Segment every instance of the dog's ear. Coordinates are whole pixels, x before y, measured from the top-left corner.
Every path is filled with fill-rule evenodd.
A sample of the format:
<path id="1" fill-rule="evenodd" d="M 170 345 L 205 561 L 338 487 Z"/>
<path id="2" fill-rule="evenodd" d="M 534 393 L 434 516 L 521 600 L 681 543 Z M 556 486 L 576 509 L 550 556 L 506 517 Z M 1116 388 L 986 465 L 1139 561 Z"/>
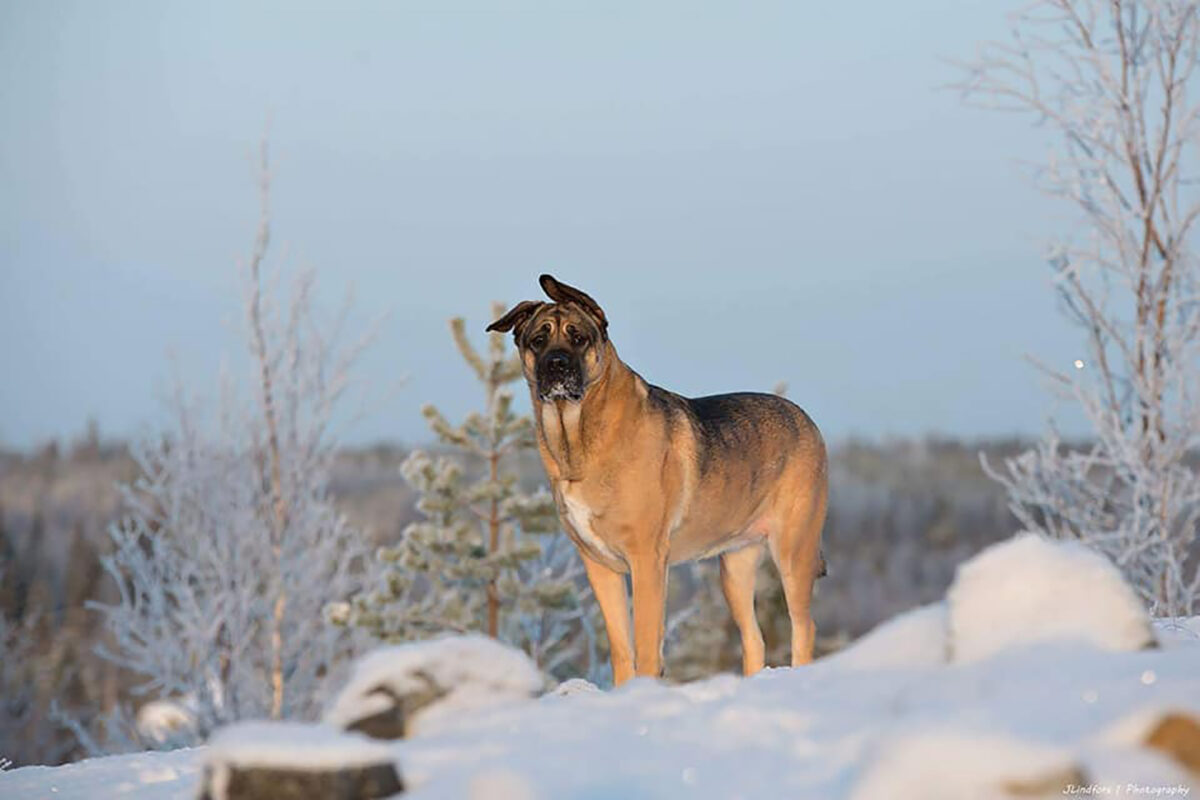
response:
<path id="1" fill-rule="evenodd" d="M 607 330 L 608 324 L 605 314 L 597 302 L 585 292 L 560 282 L 549 274 L 542 274 L 539 278 L 540 285 L 548 297 L 557 303 L 572 303 L 578 306 L 594 318 L 600 330 L 602 338 L 607 339 Z"/>
<path id="2" fill-rule="evenodd" d="M 522 328 L 529 320 L 545 303 L 541 301 L 531 301 L 527 300 L 519 303 L 497 320 L 487 326 L 486 332 L 496 331 L 501 332 L 513 331 L 514 339 L 518 337 Z"/>

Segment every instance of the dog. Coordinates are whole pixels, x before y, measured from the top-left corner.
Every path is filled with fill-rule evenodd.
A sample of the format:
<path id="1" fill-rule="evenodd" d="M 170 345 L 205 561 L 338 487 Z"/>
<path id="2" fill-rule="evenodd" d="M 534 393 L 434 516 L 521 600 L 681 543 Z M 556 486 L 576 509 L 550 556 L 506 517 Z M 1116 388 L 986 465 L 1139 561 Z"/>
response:
<path id="1" fill-rule="evenodd" d="M 512 332 L 531 395 L 537 442 L 564 530 L 577 546 L 607 628 L 615 685 L 637 676 L 661 677 L 668 566 L 681 562 L 719 555 L 721 587 L 741 637 L 743 674 L 751 675 L 764 667 L 765 647 L 753 606 L 756 571 L 764 550 L 769 550 L 781 576 L 792 630 L 791 664 L 810 663 L 816 629 L 810 611 L 814 582 L 826 572 L 820 544 L 828 497 L 827 450 L 814 421 L 794 403 L 774 394 L 742 393 L 687 398 L 650 384 L 622 361 L 610 339 L 605 311 L 587 294 L 544 274 L 538 280 L 550 302 L 525 300 L 491 323 L 486 331 Z M 633 605 L 632 650 L 625 573 L 630 575 Z"/>

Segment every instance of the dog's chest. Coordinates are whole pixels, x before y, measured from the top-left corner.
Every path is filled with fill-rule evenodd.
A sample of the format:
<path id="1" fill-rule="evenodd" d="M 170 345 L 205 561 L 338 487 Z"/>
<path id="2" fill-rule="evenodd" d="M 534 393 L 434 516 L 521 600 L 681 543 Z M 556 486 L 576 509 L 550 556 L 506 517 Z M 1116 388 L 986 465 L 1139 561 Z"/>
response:
<path id="1" fill-rule="evenodd" d="M 594 516 L 592 509 L 587 503 L 579 486 L 566 481 L 562 486 L 560 493 L 563 503 L 563 510 L 580 544 L 603 558 L 615 560 L 622 560 L 620 555 L 602 538 L 596 533 L 593 522 Z"/>

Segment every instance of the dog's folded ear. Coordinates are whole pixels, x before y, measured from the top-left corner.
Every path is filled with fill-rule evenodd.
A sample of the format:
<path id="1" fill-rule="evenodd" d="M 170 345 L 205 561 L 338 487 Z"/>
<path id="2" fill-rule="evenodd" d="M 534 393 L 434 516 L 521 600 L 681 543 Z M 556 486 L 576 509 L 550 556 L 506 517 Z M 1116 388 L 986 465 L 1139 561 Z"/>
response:
<path id="1" fill-rule="evenodd" d="M 557 303 L 572 303 L 578 306 L 594 318 L 599 328 L 603 338 L 607 339 L 607 320 L 603 311 L 597 302 L 585 292 L 563 283 L 548 274 L 542 274 L 539 278 L 539 283 L 548 297 Z"/>
<path id="2" fill-rule="evenodd" d="M 497 320 L 487 326 L 486 331 L 506 332 L 512 330 L 515 338 L 519 336 L 521 329 L 537 310 L 546 304 L 541 301 L 531 301 L 527 300 L 519 303 Z"/>

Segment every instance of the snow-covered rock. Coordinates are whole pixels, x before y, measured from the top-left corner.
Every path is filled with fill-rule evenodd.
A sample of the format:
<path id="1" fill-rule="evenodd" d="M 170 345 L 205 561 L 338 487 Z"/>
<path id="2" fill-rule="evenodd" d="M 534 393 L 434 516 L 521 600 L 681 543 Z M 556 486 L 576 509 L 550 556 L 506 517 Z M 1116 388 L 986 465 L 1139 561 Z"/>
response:
<path id="1" fill-rule="evenodd" d="M 956 730 L 906 734 L 883 744 L 850 793 L 851 800 L 959 800 L 963 798 L 997 798 L 1016 795 L 1024 789 L 1024 796 L 1062 796 L 1065 785 L 1086 783 L 1086 779 L 1066 749 L 1023 741 L 1014 737 Z"/>
<path id="2" fill-rule="evenodd" d="M 849 669 L 925 667 L 944 665 L 947 660 L 947 612 L 945 603 L 938 602 L 904 612 L 877 627 L 842 650 L 824 659 L 832 666 Z"/>
<path id="3" fill-rule="evenodd" d="M 283 722 L 256 722 L 237 723 L 220 730 L 211 738 L 205 756 L 205 767 L 199 800 L 301 800 L 314 797 L 342 800 L 368 800 L 394 795 L 404 789 L 390 749 L 381 743 L 360 734 L 346 732 L 330 726 Z"/>
<path id="4" fill-rule="evenodd" d="M 1112 725 L 1102 733 L 1064 746 L 1041 739 L 983 733 L 967 728 L 903 734 L 882 743 L 872 755 L 850 795 L 851 800 L 872 800 L 881 796 L 894 800 L 955 800 L 962 798 L 1058 797 L 1078 795 L 1139 796 L 1184 796 L 1200 776 L 1200 724 L 1186 712 L 1139 712 Z"/>
<path id="5" fill-rule="evenodd" d="M 1153 630 L 1142 602 L 1113 565 L 1101 555 L 1079 543 L 1053 541 L 1034 534 L 1026 533 L 992 546 L 960 566 L 947 595 L 950 660 L 957 662 L 971 662 L 991 656 L 1003 650 L 1053 640 L 1082 642 L 1109 651 L 1137 650 L 1155 644 Z"/>
<path id="6" fill-rule="evenodd" d="M 136 713 L 136 727 L 139 734 L 145 741 L 161 748 L 167 748 L 194 740 L 196 733 L 196 718 L 189 699 L 165 699 L 151 701 L 141 706 Z"/>
<path id="7" fill-rule="evenodd" d="M 380 648 L 368 653 L 355 664 L 350 679 L 324 715 L 327 723 L 349 730 L 358 730 L 377 738 L 398 738 L 439 729 L 469 717 L 472 712 L 527 700 L 540 694 L 545 682 L 541 673 L 525 653 L 483 635 L 455 636 Z"/>

